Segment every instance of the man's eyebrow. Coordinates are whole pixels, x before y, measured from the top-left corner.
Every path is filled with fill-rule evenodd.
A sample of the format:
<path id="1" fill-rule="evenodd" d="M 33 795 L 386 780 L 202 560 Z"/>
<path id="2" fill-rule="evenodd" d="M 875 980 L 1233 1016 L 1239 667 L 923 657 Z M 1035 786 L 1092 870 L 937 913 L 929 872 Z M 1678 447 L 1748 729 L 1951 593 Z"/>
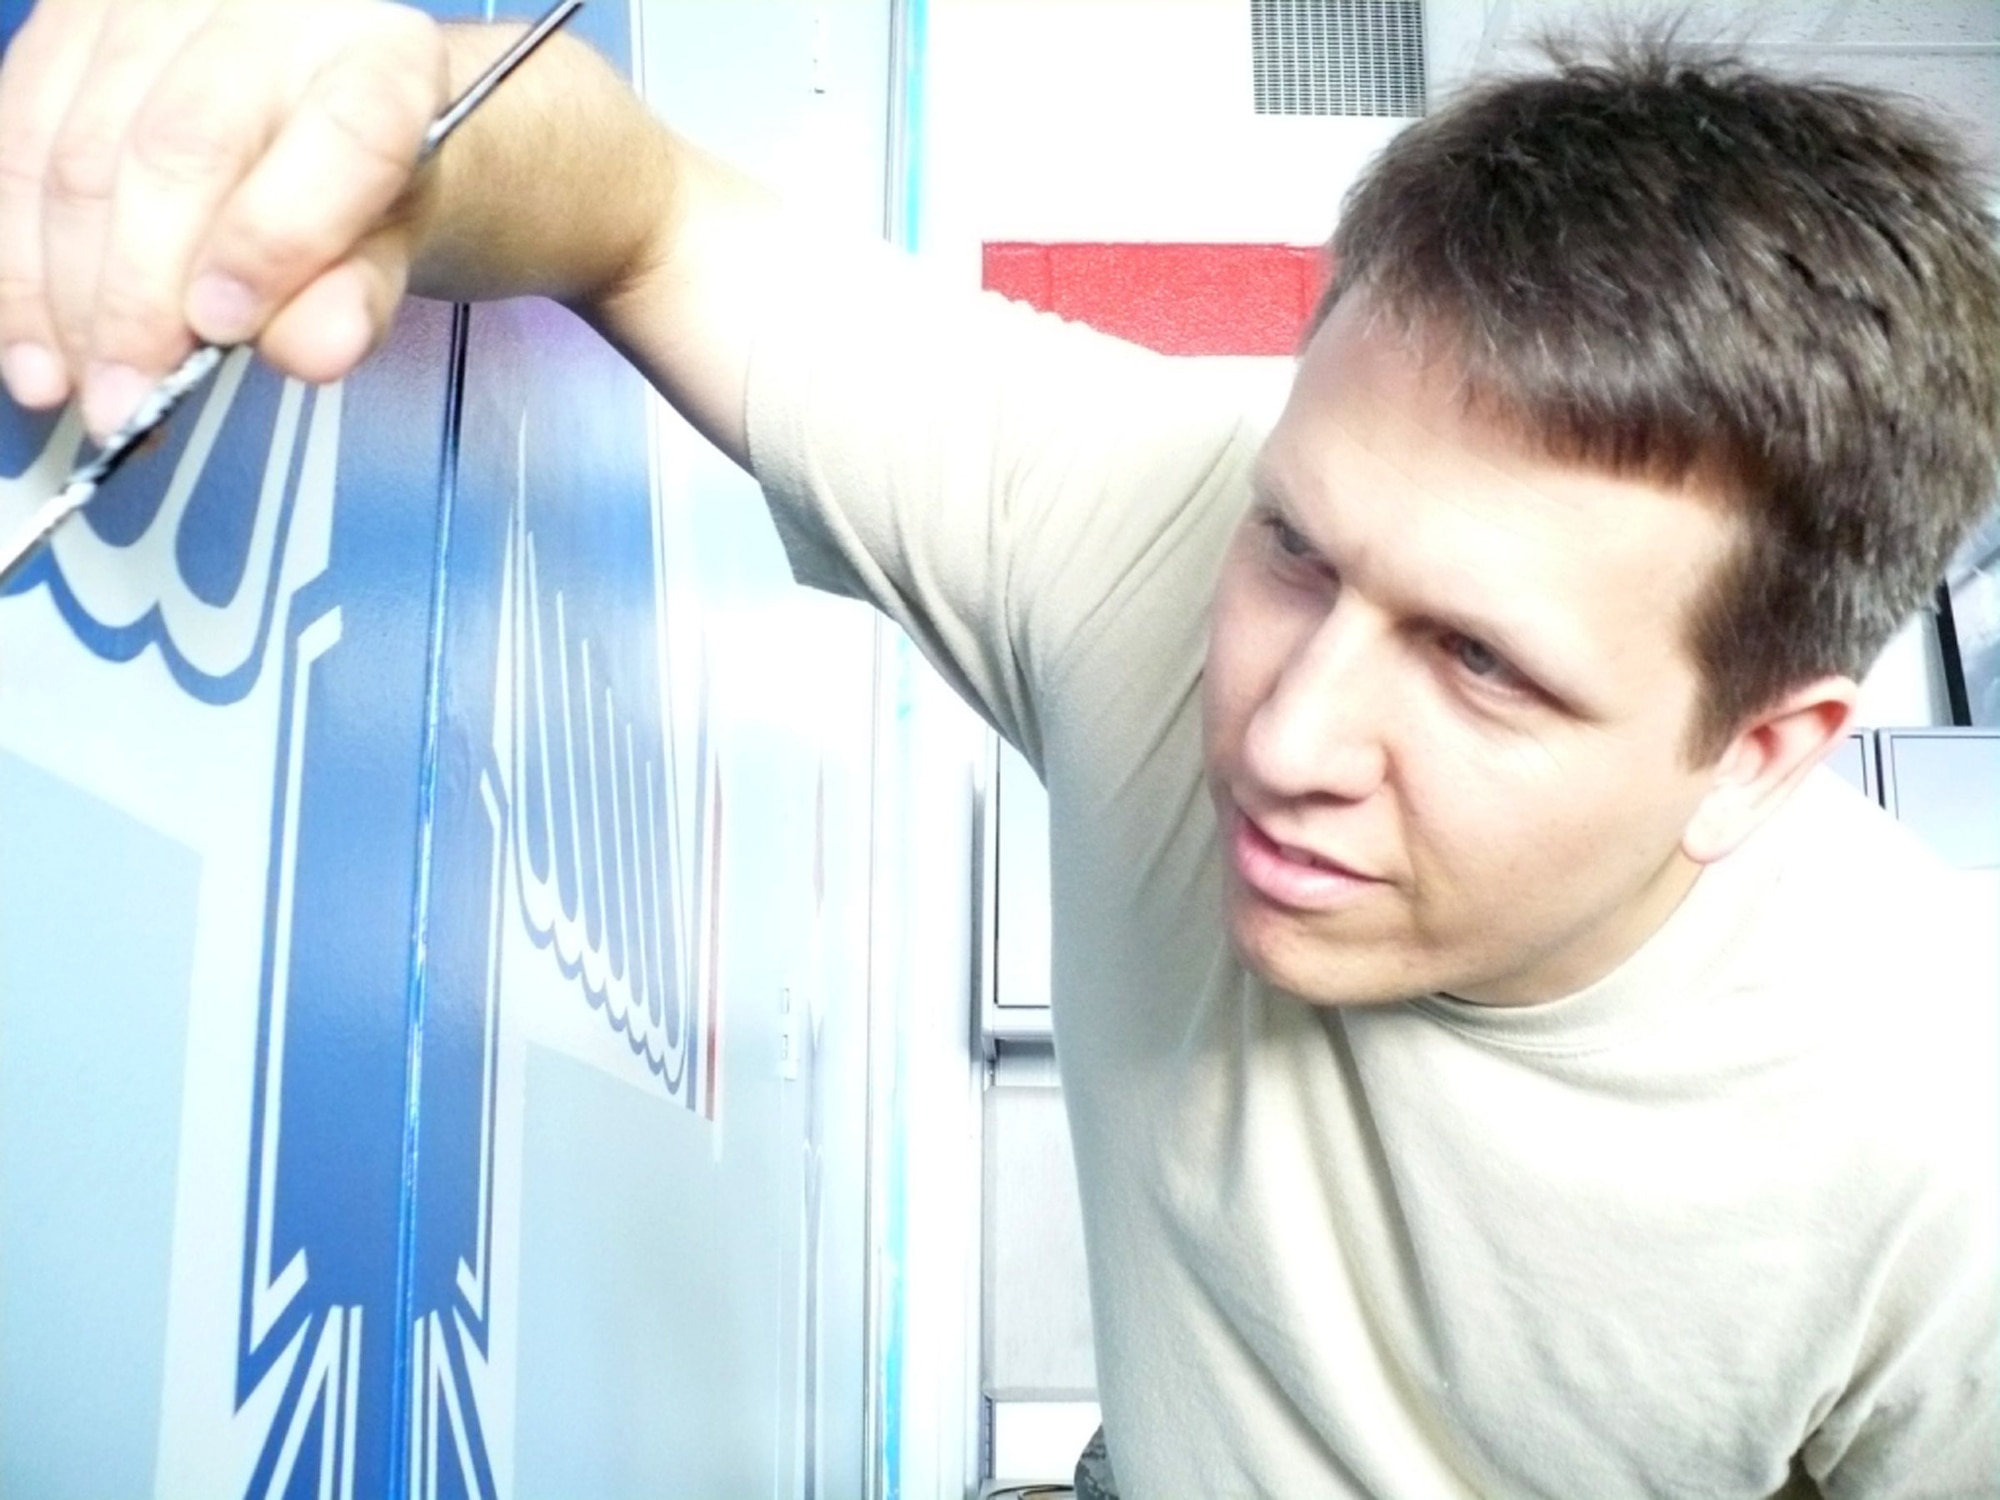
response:
<path id="1" fill-rule="evenodd" d="M 1560 643 L 1548 641 L 1533 627 L 1443 604 L 1411 611 L 1421 621 L 1477 641 L 1492 649 L 1561 706 L 1584 718 L 1595 717 L 1596 695 L 1590 687 L 1591 674 L 1587 664 Z"/>
<path id="2" fill-rule="evenodd" d="M 1275 472 L 1260 460 L 1253 466 L 1250 477 L 1252 507 L 1272 510 L 1277 512 L 1304 535 L 1311 539 L 1304 512 L 1278 478 Z"/>
<path id="3" fill-rule="evenodd" d="M 1530 638 L 1506 621 L 1482 617 L 1453 606 L 1425 607 L 1415 612 L 1426 621 L 1480 642 L 1494 650 L 1524 672 L 1540 680 L 1562 664 L 1549 660 L 1545 652 L 1537 648 Z"/>
<path id="4" fill-rule="evenodd" d="M 1552 697 L 1583 712 L 1589 695 L 1583 684 L 1585 676 L 1572 655 L 1540 643 L 1533 629 L 1502 618 L 1484 616 L 1477 611 L 1443 601 L 1422 601 L 1404 612 L 1408 618 L 1476 640 L 1494 650 Z M 1272 510 L 1337 567 L 1338 563 L 1301 507 L 1297 505 L 1272 468 L 1259 459 L 1250 474 L 1253 507 Z"/>

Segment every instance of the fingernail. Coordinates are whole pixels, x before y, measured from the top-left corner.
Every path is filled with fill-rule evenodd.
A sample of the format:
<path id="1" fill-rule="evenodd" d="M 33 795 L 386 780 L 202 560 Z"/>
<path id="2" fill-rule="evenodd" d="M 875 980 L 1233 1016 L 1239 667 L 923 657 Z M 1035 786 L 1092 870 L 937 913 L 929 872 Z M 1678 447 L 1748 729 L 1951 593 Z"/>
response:
<path id="1" fill-rule="evenodd" d="M 154 382 L 136 369 L 122 364 L 100 364 L 92 366 L 86 379 L 83 408 L 86 426 L 99 441 L 114 432 L 131 416 Z"/>
<path id="2" fill-rule="evenodd" d="M 187 315 L 191 327 L 209 343 L 232 344 L 245 342 L 257 331 L 262 313 L 261 303 L 255 293 L 244 283 L 221 272 L 207 272 L 197 277 L 191 285 L 188 296 Z"/>
<path id="3" fill-rule="evenodd" d="M 35 342 L 20 342 L 9 346 L 0 355 L 0 372 L 10 393 L 19 404 L 34 409 L 45 409 L 59 404 L 70 393 L 66 369 L 53 351 Z"/>

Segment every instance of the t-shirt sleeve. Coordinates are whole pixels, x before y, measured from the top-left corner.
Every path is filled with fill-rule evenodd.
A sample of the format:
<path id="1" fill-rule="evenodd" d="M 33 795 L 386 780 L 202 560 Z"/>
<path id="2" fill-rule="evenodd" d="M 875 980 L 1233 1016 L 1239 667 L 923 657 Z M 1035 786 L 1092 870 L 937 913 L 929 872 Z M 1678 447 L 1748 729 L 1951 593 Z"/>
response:
<path id="1" fill-rule="evenodd" d="M 1806 1463 L 1828 1500 L 1966 1500 L 2000 1494 L 2000 1323 L 1996 1323 L 1994 1242 L 1991 1233 L 1941 1233 L 1943 1225 L 1920 1225 L 1917 1235 L 1940 1243 L 1910 1245 L 1908 1261 L 1896 1267 L 1880 1313 L 1896 1336 L 1864 1352 L 1857 1379 L 1804 1447 Z"/>
<path id="2" fill-rule="evenodd" d="M 939 284 L 899 255 L 870 249 L 815 268 L 761 334 L 751 365 L 746 414 L 752 463 L 799 581 L 872 601 L 902 624 L 960 692 L 1039 767 L 1044 743 L 1039 706 L 1070 657 L 1114 626 L 1163 550 L 1184 552 L 1191 529 L 1210 547 L 1215 517 L 1189 518 L 1214 506 L 1218 471 L 1241 468 L 1254 441 L 1234 393 L 1212 373 L 986 294 Z"/>
<path id="3" fill-rule="evenodd" d="M 1970 979 L 1958 974 L 1928 987 L 1929 993 L 1956 992 L 1966 1019 L 1944 1027 L 1924 1024 L 1925 1007 L 1907 1003 L 1883 1024 L 1918 1027 L 1929 1059 L 1920 1092 L 1907 1095 L 1882 1130 L 1911 1169 L 1886 1221 L 1880 1269 L 1861 1306 L 1850 1378 L 1802 1449 L 1806 1466 L 1828 1500 L 1958 1500 L 2000 1495 L 2000 1025 L 2000 955 L 1994 942 L 1961 943 L 1977 950 Z M 1956 880 L 1942 899 L 1944 928 L 1990 934 L 1991 914 L 1971 881 Z M 1904 971 L 1924 978 L 1913 962 Z"/>

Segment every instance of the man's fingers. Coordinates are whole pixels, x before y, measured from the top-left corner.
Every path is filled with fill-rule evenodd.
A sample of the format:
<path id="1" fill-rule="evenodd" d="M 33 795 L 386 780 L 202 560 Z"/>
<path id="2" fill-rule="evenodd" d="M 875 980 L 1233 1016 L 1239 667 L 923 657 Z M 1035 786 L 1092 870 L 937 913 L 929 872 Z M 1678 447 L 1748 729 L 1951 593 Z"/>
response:
<path id="1" fill-rule="evenodd" d="M 122 420 L 133 394 L 183 358 L 192 343 L 183 310 L 189 271 L 216 215 L 265 145 L 283 100 L 271 71 L 245 77 L 241 59 L 256 41 L 241 22 L 222 17 L 192 37 L 160 74 L 136 109 L 119 157 L 115 185 L 102 228 L 103 242 L 84 339 L 90 368 L 85 417 L 98 432 Z"/>
<path id="2" fill-rule="evenodd" d="M 175 55 L 212 7 L 196 0 L 129 0 L 106 15 L 87 67 L 49 151 L 42 209 L 43 280 L 56 339 L 73 376 L 92 364 L 102 265 L 120 172 L 131 138 L 135 111 L 150 92 L 161 55 Z"/>
<path id="3" fill-rule="evenodd" d="M 199 339 L 230 344 L 255 339 L 277 312 L 287 310 L 282 347 L 298 346 L 300 363 L 343 367 L 380 337 L 403 279 L 401 236 L 362 246 L 407 187 L 424 132 L 445 101 L 449 75 L 442 31 L 422 12 L 369 0 L 40 0 L 0 71 L 0 372 L 18 398 L 41 407 L 83 387 L 87 424 L 100 433 L 122 421 L 134 399 Z"/>
<path id="4" fill-rule="evenodd" d="M 343 378 L 384 340 L 406 285 L 409 259 L 408 232 L 399 225 L 374 234 L 344 259 L 320 275 L 269 319 L 256 346 L 264 360 L 288 374 L 317 384 Z"/>
<path id="5" fill-rule="evenodd" d="M 300 100 L 266 150 L 223 204 L 194 266 L 186 307 L 189 324 L 198 336 L 220 344 L 253 338 L 269 317 L 333 264 L 347 257 L 394 204 L 408 184 L 425 131 L 445 102 L 448 79 L 442 33 L 426 16 L 393 8 L 371 14 L 371 25 L 313 71 Z"/>
<path id="6" fill-rule="evenodd" d="M 94 50 L 109 0 L 55 0 L 36 9 L 16 34 L 0 67 L 0 372 L 15 400 L 34 408 L 52 407 L 66 398 L 71 387 L 47 301 L 43 270 L 42 205 L 46 168 L 71 96 Z"/>

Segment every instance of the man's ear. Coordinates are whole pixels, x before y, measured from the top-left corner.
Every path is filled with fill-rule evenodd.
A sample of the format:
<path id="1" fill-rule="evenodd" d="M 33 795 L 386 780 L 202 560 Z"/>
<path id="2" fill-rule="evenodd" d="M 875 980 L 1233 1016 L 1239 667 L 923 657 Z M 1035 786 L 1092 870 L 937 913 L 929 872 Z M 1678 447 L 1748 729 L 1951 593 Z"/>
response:
<path id="1" fill-rule="evenodd" d="M 1684 830 L 1680 848 L 1689 859 L 1705 865 L 1733 851 L 1771 814 L 1806 775 L 1823 760 L 1845 734 L 1854 717 L 1858 688 L 1850 678 L 1829 676 L 1792 691 L 1744 724 L 1711 767 L 1711 784 Z"/>

